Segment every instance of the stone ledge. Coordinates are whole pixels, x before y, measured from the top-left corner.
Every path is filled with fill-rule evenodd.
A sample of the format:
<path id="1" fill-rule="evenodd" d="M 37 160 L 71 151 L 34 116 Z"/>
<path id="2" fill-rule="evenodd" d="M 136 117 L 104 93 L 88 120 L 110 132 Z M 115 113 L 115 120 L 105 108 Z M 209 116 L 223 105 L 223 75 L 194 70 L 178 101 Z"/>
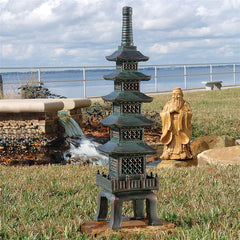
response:
<path id="1" fill-rule="evenodd" d="M 0 103 L 0 113 L 11 113 L 32 112 L 52 112 L 62 110 L 70 110 L 76 108 L 87 107 L 91 105 L 91 100 L 87 99 L 77 98 L 71 98 L 67 99 L 11 99 L 1 100 Z"/>
<path id="2" fill-rule="evenodd" d="M 63 110 L 69 110 L 77 108 L 89 107 L 91 105 L 91 101 L 90 99 L 78 98 L 69 98 L 67 99 L 61 99 L 61 100 L 64 104 L 64 106 Z"/>
<path id="3" fill-rule="evenodd" d="M 42 101 L 33 99 L 20 99 L 16 100 L 1 100 L 0 103 L 0 112 L 14 113 L 29 112 L 48 112 L 57 111 L 63 109 L 64 105 L 63 102 L 59 101 Z"/>

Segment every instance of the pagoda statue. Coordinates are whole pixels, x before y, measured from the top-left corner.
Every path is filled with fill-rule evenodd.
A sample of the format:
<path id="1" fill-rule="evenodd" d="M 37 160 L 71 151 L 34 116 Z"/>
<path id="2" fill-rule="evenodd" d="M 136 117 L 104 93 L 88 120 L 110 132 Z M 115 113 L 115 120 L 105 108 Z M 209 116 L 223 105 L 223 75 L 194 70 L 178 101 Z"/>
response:
<path id="1" fill-rule="evenodd" d="M 122 13 L 123 17 L 121 46 L 111 55 L 106 57 L 107 60 L 116 62 L 116 70 L 110 74 L 104 76 L 104 80 L 110 80 L 114 81 L 114 91 L 103 97 L 103 100 L 112 102 L 113 113 L 101 121 L 102 124 L 110 128 L 110 141 L 100 146 L 99 150 L 109 156 L 109 173 L 107 174 L 98 172 L 96 179 L 97 185 L 102 188 L 99 194 L 99 199 L 97 213 L 94 220 L 101 221 L 106 220 L 108 209 L 108 203 L 110 203 L 111 211 L 109 224 L 111 229 L 120 229 L 122 220 L 122 203 L 125 201 L 133 201 L 134 219 L 143 219 L 147 217 L 149 225 L 162 225 L 157 213 L 157 197 L 151 190 L 158 190 L 159 181 L 157 174 L 155 177 L 151 172 L 148 176 L 146 172 L 146 155 L 154 154 L 156 151 L 146 144 L 144 140 L 144 128 L 154 124 L 155 123 L 142 116 L 142 104 L 146 102 L 151 102 L 152 98 L 140 92 L 140 81 L 149 81 L 151 77 L 144 74 L 138 71 L 138 62 L 143 61 L 147 61 L 149 58 L 143 55 L 133 44 L 132 21 L 132 7 L 123 7 Z M 146 217 L 144 211 L 144 204 L 146 201 Z"/>

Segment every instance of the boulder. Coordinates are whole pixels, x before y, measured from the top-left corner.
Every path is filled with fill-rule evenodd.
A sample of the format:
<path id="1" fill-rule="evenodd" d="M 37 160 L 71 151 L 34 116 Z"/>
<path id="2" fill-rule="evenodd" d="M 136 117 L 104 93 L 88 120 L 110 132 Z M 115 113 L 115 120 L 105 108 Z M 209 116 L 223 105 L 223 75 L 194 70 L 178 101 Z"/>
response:
<path id="1" fill-rule="evenodd" d="M 196 138 L 191 144 L 191 149 L 194 157 L 195 157 L 200 153 L 206 150 L 211 149 L 226 147 L 236 146 L 236 141 L 233 137 L 225 135 L 224 136 L 210 135 L 212 136 L 207 136 Z"/>
<path id="2" fill-rule="evenodd" d="M 207 150 L 197 155 L 198 162 L 201 166 L 202 163 L 217 164 L 225 165 L 228 164 L 240 164 L 240 146 L 238 145 L 239 146 L 226 147 L 213 149 Z"/>

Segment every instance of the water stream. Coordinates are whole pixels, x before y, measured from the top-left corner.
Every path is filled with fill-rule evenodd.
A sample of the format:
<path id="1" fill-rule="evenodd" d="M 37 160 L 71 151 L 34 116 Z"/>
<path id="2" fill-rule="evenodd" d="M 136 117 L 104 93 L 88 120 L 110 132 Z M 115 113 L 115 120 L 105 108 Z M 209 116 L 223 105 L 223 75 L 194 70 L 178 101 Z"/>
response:
<path id="1" fill-rule="evenodd" d="M 65 152 L 64 154 L 64 158 L 66 162 L 73 164 L 82 164 L 101 165 L 108 165 L 108 157 L 98 152 L 97 149 L 98 143 L 95 142 L 88 139 L 84 137 L 85 138 L 79 139 L 74 139 L 74 144 L 70 142 L 70 149 Z M 79 145 L 75 146 L 77 142 Z"/>
<path id="2" fill-rule="evenodd" d="M 65 137 L 73 137 L 78 138 L 78 137 L 82 138 L 84 135 L 83 131 L 82 130 L 78 124 L 73 118 L 68 116 L 68 115 L 60 113 L 62 114 L 60 116 L 59 114 L 59 119 L 65 130 L 64 138 Z"/>
<path id="3" fill-rule="evenodd" d="M 67 112 L 61 111 L 60 111 L 58 115 L 59 116 L 59 120 L 64 128 L 65 132 L 64 137 L 66 137 L 68 144 L 69 142 L 70 148 L 66 151 L 64 153 L 64 159 L 67 163 L 76 164 L 82 164 L 103 165 L 108 165 L 109 159 L 107 158 L 109 157 L 102 154 L 97 151 L 97 147 L 99 144 L 89 139 L 87 139 L 82 130 L 78 124 L 72 117 L 68 116 Z"/>

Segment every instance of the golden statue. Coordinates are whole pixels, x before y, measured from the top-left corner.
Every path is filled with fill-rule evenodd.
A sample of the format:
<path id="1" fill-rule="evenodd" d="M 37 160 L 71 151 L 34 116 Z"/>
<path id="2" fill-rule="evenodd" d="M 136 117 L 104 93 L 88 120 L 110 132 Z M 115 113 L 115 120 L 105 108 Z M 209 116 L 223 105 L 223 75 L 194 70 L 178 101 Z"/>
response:
<path id="1" fill-rule="evenodd" d="M 191 133 L 191 124 L 192 112 L 189 103 L 185 102 L 183 98 L 183 94 L 181 88 L 174 88 L 172 94 L 172 99 L 164 106 L 163 110 L 160 114 L 162 121 L 162 131 L 161 142 L 165 145 L 164 148 L 163 153 L 161 156 L 162 159 L 191 159 L 193 158 L 190 147 Z"/>

